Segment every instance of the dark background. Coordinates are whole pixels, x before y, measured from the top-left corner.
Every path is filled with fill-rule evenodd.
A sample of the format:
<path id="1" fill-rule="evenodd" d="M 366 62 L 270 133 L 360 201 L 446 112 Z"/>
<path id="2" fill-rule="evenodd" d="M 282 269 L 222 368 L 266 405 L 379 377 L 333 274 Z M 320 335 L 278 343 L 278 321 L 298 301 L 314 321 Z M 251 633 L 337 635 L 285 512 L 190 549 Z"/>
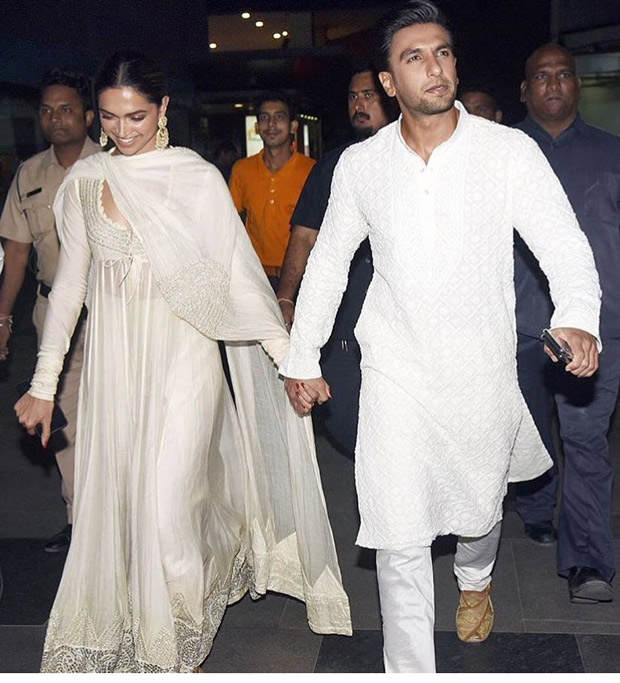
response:
<path id="1" fill-rule="evenodd" d="M 256 0 L 241 3 L 210 0 L 202 2 L 147 0 L 117 0 L 113 2 L 30 0 L 3 0 L 0 19 L 2 71 L 10 74 L 11 80 L 34 86 L 40 79 L 45 64 L 92 72 L 107 54 L 121 47 L 139 48 L 158 58 L 177 80 L 186 81 L 197 91 L 239 91 L 276 86 L 296 88 L 307 95 L 316 113 L 328 112 L 335 97 L 342 103 L 350 64 L 371 56 L 371 37 L 365 32 L 322 48 L 284 55 L 264 53 L 257 66 L 257 54 L 208 54 L 208 14 L 239 12 L 245 9 L 272 11 L 306 11 L 343 8 L 389 8 L 393 3 L 382 3 L 375 0 Z M 462 82 L 481 81 L 494 86 L 511 121 L 522 116 L 517 93 L 523 64 L 528 53 L 549 38 L 550 3 L 544 0 L 445 0 L 438 3 L 449 15 L 454 29 L 459 59 L 459 74 Z"/>
<path id="2" fill-rule="evenodd" d="M 264 89 L 283 88 L 296 91 L 304 112 L 321 118 L 323 151 L 340 143 L 349 133 L 344 96 L 352 64 L 373 57 L 373 31 L 367 30 L 311 48 L 239 53 L 209 52 L 208 19 L 213 14 L 267 11 L 313 12 L 338 9 L 387 10 L 395 3 L 375 0 L 197 0 L 117 0 L 113 2 L 86 0 L 3 0 L 0 9 L 0 94 L 9 92 L 37 99 L 37 85 L 46 69 L 55 66 L 92 75 L 105 56 L 119 48 L 131 47 L 147 52 L 160 61 L 171 76 L 172 112 L 171 128 L 176 142 L 206 149 L 230 127 L 240 139 L 243 135 L 243 118 L 251 109 L 251 100 Z M 450 18 L 455 38 L 460 84 L 483 84 L 494 90 L 505 115 L 504 122 L 510 125 L 523 118 L 525 111 L 518 98 L 525 59 L 533 49 L 554 37 L 572 36 L 580 29 L 620 24 L 620 1 L 611 0 L 437 0 Z M 229 102 L 230 114 L 213 117 L 205 103 Z M 606 45 L 579 44 L 574 52 L 604 49 Z M 18 156 L 33 152 L 34 141 L 23 144 Z M 245 111 L 232 111 L 233 101 L 245 101 Z M 210 133 L 206 133 L 205 117 L 210 117 Z M 24 120 L 16 125 L 28 128 L 31 124 Z M 10 151 L 3 148 L 0 138 L 0 154 Z M 24 140 L 30 131 L 19 133 Z"/>

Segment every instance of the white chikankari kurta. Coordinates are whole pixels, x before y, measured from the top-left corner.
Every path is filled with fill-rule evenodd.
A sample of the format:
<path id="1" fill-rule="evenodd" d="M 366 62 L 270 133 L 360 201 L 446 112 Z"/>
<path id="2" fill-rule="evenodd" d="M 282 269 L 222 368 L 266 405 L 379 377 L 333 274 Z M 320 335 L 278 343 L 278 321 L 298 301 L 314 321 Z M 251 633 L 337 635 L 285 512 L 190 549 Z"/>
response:
<path id="1" fill-rule="evenodd" d="M 368 235 L 372 246 L 375 273 L 355 332 L 362 349 L 362 383 L 356 459 L 356 478 L 361 519 L 358 545 L 383 549 L 428 544 L 438 535 L 450 533 L 476 537 L 487 533 L 502 516 L 502 502 L 508 482 L 535 478 L 552 465 L 518 387 L 516 363 L 515 300 L 513 278 L 513 225 L 529 245 L 548 277 L 556 309 L 551 325 L 581 328 L 598 337 L 600 290 L 591 250 L 560 185 L 537 145 L 523 133 L 469 115 L 458 102 L 459 122 L 451 138 L 435 149 L 427 164 L 404 143 L 399 121 L 381 130 L 372 138 L 345 150 L 335 171 L 329 206 L 302 283 L 289 352 L 279 369 L 284 376 L 303 379 L 320 376 L 319 351 L 329 335 L 346 281 L 350 260 L 360 242 Z"/>

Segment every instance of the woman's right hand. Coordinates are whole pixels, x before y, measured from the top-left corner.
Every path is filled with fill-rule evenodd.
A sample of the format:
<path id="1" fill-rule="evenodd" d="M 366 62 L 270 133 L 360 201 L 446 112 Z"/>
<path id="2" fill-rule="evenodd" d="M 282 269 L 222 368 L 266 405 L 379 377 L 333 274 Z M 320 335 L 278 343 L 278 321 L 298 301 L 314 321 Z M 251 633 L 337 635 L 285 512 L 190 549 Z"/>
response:
<path id="1" fill-rule="evenodd" d="M 327 382 L 322 377 L 312 379 L 300 380 L 285 378 L 285 389 L 291 404 L 298 415 L 303 416 L 310 413 L 315 403 L 322 404 L 331 398 L 331 391 Z"/>
<path id="2" fill-rule="evenodd" d="M 51 423 L 54 401 L 36 398 L 27 392 L 15 404 L 14 409 L 19 421 L 26 429 L 30 435 L 35 435 L 35 428 L 38 424 L 42 424 L 42 431 L 41 442 L 44 448 L 46 447 L 50 437 L 51 429 Z"/>

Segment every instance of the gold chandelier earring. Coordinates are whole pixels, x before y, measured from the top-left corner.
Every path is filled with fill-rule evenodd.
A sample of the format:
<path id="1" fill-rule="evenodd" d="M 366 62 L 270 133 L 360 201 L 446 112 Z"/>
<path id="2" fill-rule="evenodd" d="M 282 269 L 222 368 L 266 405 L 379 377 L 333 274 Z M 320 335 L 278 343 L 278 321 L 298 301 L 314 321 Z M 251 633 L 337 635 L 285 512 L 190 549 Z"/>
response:
<path id="1" fill-rule="evenodd" d="M 166 115 L 161 115 L 158 120 L 158 128 L 156 136 L 156 149 L 161 150 L 165 149 L 169 144 L 169 133 L 167 127 L 166 128 L 168 121 Z"/>
<path id="2" fill-rule="evenodd" d="M 102 148 L 106 147 L 108 143 L 108 136 L 102 128 L 101 130 L 99 139 L 99 143 Z"/>

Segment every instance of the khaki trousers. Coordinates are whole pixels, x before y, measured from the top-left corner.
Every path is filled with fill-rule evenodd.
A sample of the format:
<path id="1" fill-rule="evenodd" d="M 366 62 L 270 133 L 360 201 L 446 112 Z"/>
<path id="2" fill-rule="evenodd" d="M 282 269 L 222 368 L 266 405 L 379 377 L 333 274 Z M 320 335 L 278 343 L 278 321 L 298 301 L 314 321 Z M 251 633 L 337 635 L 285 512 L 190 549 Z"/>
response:
<path id="1" fill-rule="evenodd" d="M 55 449 L 55 456 L 62 480 L 61 494 L 66 504 L 68 524 L 73 524 L 74 474 L 74 451 L 76 434 L 78 399 L 81 371 L 83 363 L 86 323 L 83 315 L 78 322 L 72 340 L 70 348 L 65 360 L 56 398 L 68 421 L 68 426 L 63 430 L 62 434 L 54 435 L 50 445 Z M 42 341 L 44 324 L 48 306 L 48 299 L 38 293 L 33 313 L 33 322 L 37 332 L 39 348 Z"/>

